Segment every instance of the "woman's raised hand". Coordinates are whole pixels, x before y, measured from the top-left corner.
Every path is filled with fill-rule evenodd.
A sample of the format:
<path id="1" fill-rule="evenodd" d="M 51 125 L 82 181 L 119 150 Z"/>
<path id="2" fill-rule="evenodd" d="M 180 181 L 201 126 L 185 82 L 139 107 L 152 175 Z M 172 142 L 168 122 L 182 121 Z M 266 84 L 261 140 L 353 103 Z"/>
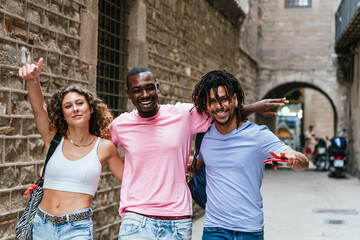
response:
<path id="1" fill-rule="evenodd" d="M 23 78 L 21 79 L 27 79 L 25 80 L 36 82 L 38 79 L 42 70 L 43 60 L 43 58 L 40 58 L 37 65 L 33 64 L 27 64 L 19 69 L 19 77 Z"/>

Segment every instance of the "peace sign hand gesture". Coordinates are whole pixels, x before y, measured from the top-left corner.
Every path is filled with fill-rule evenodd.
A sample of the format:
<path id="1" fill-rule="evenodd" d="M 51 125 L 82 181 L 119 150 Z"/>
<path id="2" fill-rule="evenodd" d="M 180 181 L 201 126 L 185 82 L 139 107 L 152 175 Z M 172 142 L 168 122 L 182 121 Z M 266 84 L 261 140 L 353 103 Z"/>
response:
<path id="1" fill-rule="evenodd" d="M 37 65 L 33 64 L 27 64 L 19 69 L 19 77 L 20 77 L 29 81 L 35 82 L 38 81 L 40 74 L 42 70 L 43 60 L 43 58 L 40 58 Z"/>

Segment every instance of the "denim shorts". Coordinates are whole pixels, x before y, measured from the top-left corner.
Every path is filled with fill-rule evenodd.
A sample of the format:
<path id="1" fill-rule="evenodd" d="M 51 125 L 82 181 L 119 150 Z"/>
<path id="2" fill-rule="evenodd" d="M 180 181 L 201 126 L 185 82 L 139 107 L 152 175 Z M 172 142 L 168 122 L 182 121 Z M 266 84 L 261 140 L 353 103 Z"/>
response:
<path id="1" fill-rule="evenodd" d="M 55 240 L 89 240 L 93 239 L 93 225 L 91 217 L 81 220 L 71 222 L 67 222 L 63 224 L 59 224 L 57 225 L 40 217 L 38 214 L 36 214 L 33 223 L 33 240 L 50 240 L 48 239 Z M 66 215 L 68 220 L 68 215 L 89 211 L 89 209 L 92 211 L 91 208 L 89 208 L 78 211 Z M 46 215 L 53 216 L 43 211 L 39 207 L 39 210 Z"/>
<path id="2" fill-rule="evenodd" d="M 223 239 L 232 240 L 264 240 L 264 233 L 263 231 L 257 232 L 243 232 L 228 230 L 223 228 L 217 227 L 204 227 L 203 233 L 202 240 L 225 240 Z"/>
<path id="3" fill-rule="evenodd" d="M 192 222 L 191 218 L 187 219 L 177 220 L 157 220 L 140 215 L 135 213 L 128 212 L 124 215 L 120 229 L 118 240 L 145 240 L 147 239 L 152 240 L 156 239 L 163 240 L 168 240 L 172 239 L 179 240 L 191 240 L 192 228 Z"/>

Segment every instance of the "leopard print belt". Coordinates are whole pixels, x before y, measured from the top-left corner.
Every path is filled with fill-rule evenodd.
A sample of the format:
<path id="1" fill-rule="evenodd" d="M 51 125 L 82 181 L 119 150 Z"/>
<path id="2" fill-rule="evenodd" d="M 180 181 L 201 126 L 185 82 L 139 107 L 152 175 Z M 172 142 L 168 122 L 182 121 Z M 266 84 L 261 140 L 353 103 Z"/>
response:
<path id="1" fill-rule="evenodd" d="M 67 215 L 59 216 L 54 216 L 48 215 L 41 211 L 38 208 L 36 212 L 38 216 L 46 220 L 47 221 L 49 221 L 56 225 L 64 224 L 64 223 L 77 221 L 86 219 L 92 217 L 92 211 L 90 208 L 89 210 L 84 212 L 71 214 Z"/>

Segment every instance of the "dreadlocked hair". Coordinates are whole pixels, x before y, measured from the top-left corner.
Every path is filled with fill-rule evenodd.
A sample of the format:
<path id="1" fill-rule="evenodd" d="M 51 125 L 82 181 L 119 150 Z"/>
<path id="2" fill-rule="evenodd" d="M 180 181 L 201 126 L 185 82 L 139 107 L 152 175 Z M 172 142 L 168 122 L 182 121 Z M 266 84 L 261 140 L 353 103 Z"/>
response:
<path id="1" fill-rule="evenodd" d="M 110 138 L 109 127 L 110 124 L 113 119 L 113 117 L 108 108 L 103 102 L 97 95 L 79 86 L 73 85 L 74 86 L 63 87 L 58 91 L 54 93 L 47 107 L 48 114 L 50 121 L 50 132 L 59 131 L 63 136 L 67 134 L 66 133 L 68 128 L 67 122 L 65 120 L 62 109 L 62 102 L 66 94 L 73 92 L 77 93 L 84 96 L 93 112 L 91 115 L 89 122 L 89 132 L 97 137 L 106 138 Z"/>
<path id="2" fill-rule="evenodd" d="M 213 89 L 214 91 L 215 97 L 220 104 L 221 104 L 217 91 L 219 86 L 224 86 L 225 90 L 230 102 L 233 101 L 234 94 L 236 94 L 238 105 L 235 109 L 236 119 L 237 126 L 239 126 L 240 122 L 246 120 L 247 118 L 241 114 L 242 108 L 244 104 L 244 93 L 242 87 L 240 83 L 232 74 L 225 70 L 214 70 L 206 73 L 196 85 L 192 94 L 192 99 L 196 109 L 199 114 L 204 113 L 209 114 L 207 111 L 208 100 L 210 95 L 210 90 Z"/>

